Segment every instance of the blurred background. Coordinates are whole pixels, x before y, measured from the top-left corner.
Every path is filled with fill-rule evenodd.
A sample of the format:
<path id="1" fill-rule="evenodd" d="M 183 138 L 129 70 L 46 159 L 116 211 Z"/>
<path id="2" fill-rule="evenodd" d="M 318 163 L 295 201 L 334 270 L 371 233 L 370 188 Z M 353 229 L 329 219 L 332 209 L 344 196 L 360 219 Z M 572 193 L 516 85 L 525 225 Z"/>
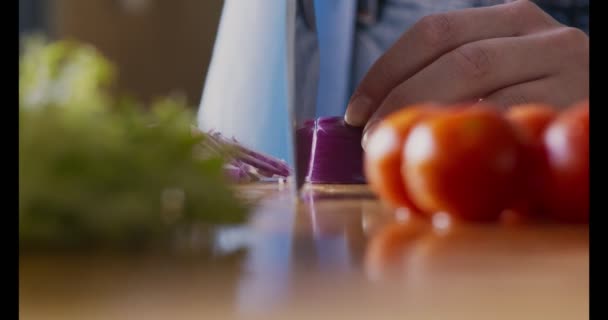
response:
<path id="1" fill-rule="evenodd" d="M 128 92 L 145 101 L 168 94 L 181 93 L 187 97 L 189 105 L 198 106 L 223 4 L 223 0 L 39 0 L 19 0 L 19 29 L 20 37 L 34 33 L 43 34 L 52 39 L 74 39 L 95 45 L 100 51 L 116 64 L 120 71 L 118 89 L 122 92 Z"/>

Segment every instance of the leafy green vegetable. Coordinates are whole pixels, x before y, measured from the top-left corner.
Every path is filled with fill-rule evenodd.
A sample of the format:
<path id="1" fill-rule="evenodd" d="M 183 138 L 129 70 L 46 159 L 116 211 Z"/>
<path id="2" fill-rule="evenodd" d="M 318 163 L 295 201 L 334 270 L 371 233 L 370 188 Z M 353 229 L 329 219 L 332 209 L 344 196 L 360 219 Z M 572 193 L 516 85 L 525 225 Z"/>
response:
<path id="1" fill-rule="evenodd" d="M 81 111 L 87 111 L 99 110 L 109 106 L 112 102 L 107 90 L 115 78 L 115 67 L 103 57 L 93 47 L 69 41 L 61 41 L 47 44 L 43 38 L 37 37 L 27 38 L 24 44 L 25 48 L 20 59 L 19 96 L 20 108 L 42 108 L 52 105 L 62 106 L 63 108 Z"/>
<path id="2" fill-rule="evenodd" d="M 145 112 L 143 106 L 131 99 L 114 100 L 107 89 L 113 78 L 113 66 L 92 47 L 62 41 L 48 44 L 37 38 L 27 44 L 20 60 L 19 122 L 20 126 L 19 161 L 19 189 L 20 193 L 19 230 L 21 246 L 27 248 L 47 247 L 114 246 L 122 247 L 145 244 L 171 234 L 177 225 L 198 223 L 211 224 L 244 222 L 246 207 L 235 198 L 226 182 L 222 169 L 223 160 L 218 157 L 194 157 L 195 148 L 201 148 L 203 136 L 193 136 L 190 131 L 193 115 L 184 102 L 175 98 L 160 99 Z"/>

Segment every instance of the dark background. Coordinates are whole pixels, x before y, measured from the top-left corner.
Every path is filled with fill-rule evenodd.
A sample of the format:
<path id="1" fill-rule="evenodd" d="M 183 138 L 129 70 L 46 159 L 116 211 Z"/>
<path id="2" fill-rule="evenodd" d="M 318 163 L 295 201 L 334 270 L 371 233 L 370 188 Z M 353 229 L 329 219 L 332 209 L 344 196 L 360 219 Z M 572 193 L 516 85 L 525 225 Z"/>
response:
<path id="1" fill-rule="evenodd" d="M 94 45 L 117 65 L 120 72 L 119 77 L 118 89 L 132 94 L 144 100 L 177 92 L 186 94 L 189 104 L 198 106 L 223 4 L 223 0 L 19 0 L 19 32 L 21 36 L 33 33 L 44 33 L 52 39 L 74 39 L 87 42 Z"/>

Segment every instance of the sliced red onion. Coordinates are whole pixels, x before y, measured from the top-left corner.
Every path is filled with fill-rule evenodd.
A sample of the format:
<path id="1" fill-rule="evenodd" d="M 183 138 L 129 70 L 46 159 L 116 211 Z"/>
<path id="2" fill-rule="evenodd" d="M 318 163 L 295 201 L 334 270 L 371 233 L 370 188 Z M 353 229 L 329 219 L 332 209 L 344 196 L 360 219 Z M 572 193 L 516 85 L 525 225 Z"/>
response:
<path id="1" fill-rule="evenodd" d="M 296 133 L 299 140 L 298 160 L 302 163 L 308 163 L 307 169 L 302 166 L 302 172 L 307 172 L 305 181 L 315 184 L 362 184 L 366 183 L 363 171 L 363 150 L 361 146 L 362 128 L 353 127 L 345 123 L 342 117 L 323 117 L 317 119 L 313 122 L 309 121 Z M 310 150 L 308 154 L 305 150 Z"/>
<path id="2" fill-rule="evenodd" d="M 209 136 L 219 144 L 231 147 L 235 153 L 233 156 L 241 161 L 250 165 L 270 176 L 275 175 L 282 177 L 288 177 L 290 174 L 290 170 L 288 165 L 284 161 L 276 159 L 268 155 L 253 151 L 241 145 L 234 139 L 230 140 L 221 135 L 219 132 L 210 131 Z"/>
<path id="3" fill-rule="evenodd" d="M 307 121 L 296 131 L 298 168 L 296 174 L 303 178 L 307 182 L 314 184 L 364 184 L 365 180 L 363 172 L 363 151 L 360 143 L 362 135 L 362 128 L 358 128 L 347 125 L 341 117 L 324 117 Z M 291 170 L 285 162 L 272 157 L 249 149 L 243 146 L 235 138 L 229 139 L 213 130 L 206 133 L 196 132 L 205 136 L 204 144 L 209 153 L 226 155 L 226 150 L 230 150 L 225 168 L 227 176 L 235 182 L 246 182 L 262 180 L 266 178 L 279 177 L 284 178 L 290 176 Z"/>
<path id="4" fill-rule="evenodd" d="M 251 176 L 244 169 L 237 166 L 235 166 L 231 164 L 227 164 L 225 165 L 224 166 L 224 173 L 226 174 L 227 178 L 234 182 L 248 182 L 252 181 Z"/>
<path id="5" fill-rule="evenodd" d="M 224 170 L 227 177 L 235 182 L 247 182 L 272 179 L 277 177 L 284 178 L 290 176 L 290 170 L 287 164 L 283 161 L 261 153 L 253 151 L 243 146 L 234 138 L 230 139 L 226 138 L 220 133 L 212 130 L 204 133 L 195 128 L 192 128 L 193 135 L 200 135 L 205 137 L 201 145 L 201 155 L 220 155 L 226 158 L 227 162 L 224 166 Z"/>

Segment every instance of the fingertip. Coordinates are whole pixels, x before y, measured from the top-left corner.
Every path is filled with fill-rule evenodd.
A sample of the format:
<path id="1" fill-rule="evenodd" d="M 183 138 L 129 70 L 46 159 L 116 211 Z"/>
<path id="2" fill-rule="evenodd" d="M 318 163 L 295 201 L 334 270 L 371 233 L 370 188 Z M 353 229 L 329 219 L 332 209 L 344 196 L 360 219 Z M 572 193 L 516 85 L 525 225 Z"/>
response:
<path id="1" fill-rule="evenodd" d="M 371 136 L 377 127 L 379 122 L 381 122 L 378 120 L 370 120 L 364 129 L 361 144 L 363 149 L 367 151 L 367 146 Z"/>
<path id="2" fill-rule="evenodd" d="M 345 116 L 345 120 L 349 125 L 359 127 L 365 125 L 372 113 L 373 105 L 373 101 L 367 96 L 362 94 L 354 97 L 350 102 L 347 108 Z"/>

